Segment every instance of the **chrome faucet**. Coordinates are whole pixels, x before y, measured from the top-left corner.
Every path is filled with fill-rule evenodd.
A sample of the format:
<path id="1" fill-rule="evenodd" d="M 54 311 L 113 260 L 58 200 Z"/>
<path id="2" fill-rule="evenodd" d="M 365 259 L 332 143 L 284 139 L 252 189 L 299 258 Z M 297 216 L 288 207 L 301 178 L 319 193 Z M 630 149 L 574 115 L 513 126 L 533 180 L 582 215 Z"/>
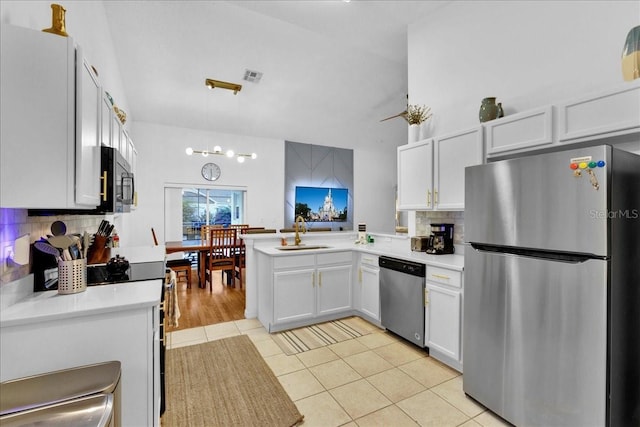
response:
<path id="1" fill-rule="evenodd" d="M 295 244 L 296 246 L 300 245 L 301 241 L 301 239 L 299 235 L 300 228 L 299 227 L 299 223 L 302 222 L 302 232 L 306 234 L 306 224 L 304 218 L 301 216 L 297 216 L 295 222 Z"/>

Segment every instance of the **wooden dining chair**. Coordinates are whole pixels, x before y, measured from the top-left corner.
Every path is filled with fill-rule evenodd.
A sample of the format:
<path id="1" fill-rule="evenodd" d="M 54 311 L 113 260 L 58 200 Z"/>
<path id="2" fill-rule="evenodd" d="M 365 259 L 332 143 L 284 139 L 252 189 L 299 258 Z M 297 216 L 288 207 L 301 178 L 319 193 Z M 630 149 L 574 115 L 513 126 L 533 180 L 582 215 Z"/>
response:
<path id="1" fill-rule="evenodd" d="M 219 224 L 208 224 L 206 225 L 202 225 L 200 231 L 200 238 L 202 242 L 208 242 L 209 240 L 210 234 L 210 230 L 215 229 L 223 228 L 223 225 Z"/>
<path id="2" fill-rule="evenodd" d="M 244 243 L 244 240 L 237 236 L 239 246 L 238 255 L 235 268 L 236 277 L 239 281 L 240 285 L 240 288 L 242 288 L 243 278 L 243 271 L 246 266 L 246 247 Z M 271 234 L 276 233 L 276 229 L 266 229 L 263 227 L 248 227 L 240 230 L 240 234 L 246 234 L 244 235 L 255 234 Z"/>
<path id="3" fill-rule="evenodd" d="M 208 280 L 210 292 L 213 287 L 212 278 L 213 271 L 221 271 L 221 277 L 224 278 L 224 273 L 227 272 L 227 277 L 233 286 L 235 279 L 235 270 L 238 247 L 236 239 L 237 235 L 236 229 L 230 228 L 214 228 L 210 230 L 209 239 L 209 251 L 206 256 L 205 273 L 205 285 Z"/>
<path id="4" fill-rule="evenodd" d="M 186 280 L 187 288 L 191 288 L 191 284 L 192 264 L 190 259 L 185 258 L 183 253 L 183 257 L 178 259 L 169 259 L 165 261 L 165 266 L 171 270 L 176 274 L 176 283 L 182 279 Z M 151 230 L 154 243 L 155 246 L 158 246 L 158 242 L 156 234 L 154 229 L 152 226 Z"/>

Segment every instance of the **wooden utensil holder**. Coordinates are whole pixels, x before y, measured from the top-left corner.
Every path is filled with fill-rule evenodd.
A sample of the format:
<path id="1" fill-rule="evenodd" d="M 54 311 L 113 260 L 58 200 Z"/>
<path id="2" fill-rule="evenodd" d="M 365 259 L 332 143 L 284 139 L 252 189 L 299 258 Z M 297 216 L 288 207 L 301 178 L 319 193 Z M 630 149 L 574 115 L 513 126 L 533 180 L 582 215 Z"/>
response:
<path id="1" fill-rule="evenodd" d="M 95 235 L 93 243 L 89 248 L 87 254 L 87 264 L 93 264 L 104 263 L 108 262 L 111 257 L 111 248 L 106 247 L 107 241 L 107 237 Z"/>

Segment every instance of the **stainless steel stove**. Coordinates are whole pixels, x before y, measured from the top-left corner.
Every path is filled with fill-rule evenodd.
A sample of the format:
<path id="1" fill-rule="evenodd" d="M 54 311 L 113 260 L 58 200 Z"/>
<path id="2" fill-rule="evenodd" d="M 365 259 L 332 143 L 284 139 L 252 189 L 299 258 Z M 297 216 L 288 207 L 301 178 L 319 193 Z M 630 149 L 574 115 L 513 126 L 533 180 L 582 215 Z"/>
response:
<path id="1" fill-rule="evenodd" d="M 96 264 L 87 266 L 87 286 L 92 286 L 112 284 L 133 281 L 141 281 L 159 279 L 164 279 L 166 271 L 165 264 L 163 261 L 153 262 L 131 263 L 124 274 L 115 275 L 108 272 L 105 264 Z"/>

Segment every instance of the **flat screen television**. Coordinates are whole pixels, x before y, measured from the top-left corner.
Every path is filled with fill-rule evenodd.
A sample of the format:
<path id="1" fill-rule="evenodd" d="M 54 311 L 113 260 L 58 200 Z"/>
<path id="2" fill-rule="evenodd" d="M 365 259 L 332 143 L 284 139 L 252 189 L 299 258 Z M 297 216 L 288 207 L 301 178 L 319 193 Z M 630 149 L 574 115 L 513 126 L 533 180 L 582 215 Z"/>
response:
<path id="1" fill-rule="evenodd" d="M 346 222 L 348 215 L 348 189 L 342 188 L 312 187 L 300 186 L 296 186 L 295 195 L 295 217 L 302 216 L 306 222 Z"/>

